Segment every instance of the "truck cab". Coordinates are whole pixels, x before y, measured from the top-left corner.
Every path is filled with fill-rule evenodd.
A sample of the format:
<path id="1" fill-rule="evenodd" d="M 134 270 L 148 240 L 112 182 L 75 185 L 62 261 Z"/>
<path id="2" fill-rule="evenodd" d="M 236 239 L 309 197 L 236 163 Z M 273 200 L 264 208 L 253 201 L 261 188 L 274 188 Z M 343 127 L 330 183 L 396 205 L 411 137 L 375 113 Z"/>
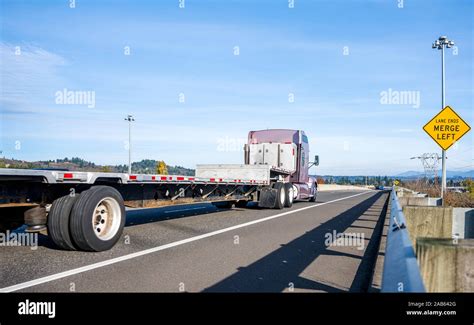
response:
<path id="1" fill-rule="evenodd" d="M 288 174 L 284 177 L 286 181 L 293 184 L 295 195 L 295 200 L 304 200 L 311 199 L 316 197 L 317 183 L 315 178 L 309 175 L 309 169 L 310 165 L 309 142 L 305 132 L 301 130 L 281 129 L 271 129 L 267 130 L 250 131 L 248 137 L 248 142 L 244 148 L 246 165 L 269 165 L 277 169 L 288 170 Z"/>

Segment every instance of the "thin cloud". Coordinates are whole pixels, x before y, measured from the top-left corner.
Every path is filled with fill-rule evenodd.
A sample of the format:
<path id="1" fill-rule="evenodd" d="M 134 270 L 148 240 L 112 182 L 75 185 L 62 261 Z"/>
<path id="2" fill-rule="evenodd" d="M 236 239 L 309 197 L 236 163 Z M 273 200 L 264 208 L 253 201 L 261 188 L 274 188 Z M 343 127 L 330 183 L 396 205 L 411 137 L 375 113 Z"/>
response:
<path id="1" fill-rule="evenodd" d="M 59 68 L 67 64 L 67 61 L 61 56 L 34 45 L 26 44 L 20 44 L 16 45 L 2 42 L 0 45 L 0 74 L 2 75 L 0 104 L 3 109 L 9 108 L 10 112 L 20 110 L 22 106 L 35 106 L 33 103 L 43 96 L 46 89 L 55 84 L 60 84 L 63 82 L 59 72 Z"/>

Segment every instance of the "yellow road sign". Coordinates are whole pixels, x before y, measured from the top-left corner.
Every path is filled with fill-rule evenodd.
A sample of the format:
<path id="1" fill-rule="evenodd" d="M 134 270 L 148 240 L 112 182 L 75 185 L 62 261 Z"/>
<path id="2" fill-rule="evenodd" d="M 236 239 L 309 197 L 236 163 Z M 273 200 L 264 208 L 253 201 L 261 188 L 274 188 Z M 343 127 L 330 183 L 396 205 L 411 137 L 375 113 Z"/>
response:
<path id="1" fill-rule="evenodd" d="M 447 106 L 429 121 L 423 128 L 430 136 L 442 149 L 446 150 L 450 147 L 472 128 L 451 108 L 451 107 Z"/>
<path id="2" fill-rule="evenodd" d="M 399 185 L 399 181 L 397 180 L 395 180 L 394 183 L 394 185 Z"/>

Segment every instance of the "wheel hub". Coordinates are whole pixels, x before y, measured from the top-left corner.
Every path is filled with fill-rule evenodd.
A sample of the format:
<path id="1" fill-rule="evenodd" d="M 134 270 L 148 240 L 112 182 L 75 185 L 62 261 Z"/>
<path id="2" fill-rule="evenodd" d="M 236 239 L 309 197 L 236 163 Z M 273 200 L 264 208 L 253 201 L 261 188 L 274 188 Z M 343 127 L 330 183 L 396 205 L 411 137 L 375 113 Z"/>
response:
<path id="1" fill-rule="evenodd" d="M 121 216 L 121 211 L 118 202 L 112 198 L 105 198 L 98 203 L 94 211 L 94 215 L 92 217 L 92 225 L 94 230 L 94 234 L 101 240 L 107 240 L 113 237 L 117 232 L 119 228 Z"/>

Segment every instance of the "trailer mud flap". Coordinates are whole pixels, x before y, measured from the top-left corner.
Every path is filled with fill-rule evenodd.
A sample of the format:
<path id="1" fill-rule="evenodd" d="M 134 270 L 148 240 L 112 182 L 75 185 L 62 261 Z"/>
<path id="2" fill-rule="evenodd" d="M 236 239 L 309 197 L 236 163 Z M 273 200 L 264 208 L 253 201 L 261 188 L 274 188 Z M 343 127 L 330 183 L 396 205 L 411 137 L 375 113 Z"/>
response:
<path id="1" fill-rule="evenodd" d="M 260 192 L 260 199 L 258 205 L 259 207 L 268 208 L 273 208 L 275 205 L 277 197 L 277 190 L 272 188 L 263 188 Z"/>

